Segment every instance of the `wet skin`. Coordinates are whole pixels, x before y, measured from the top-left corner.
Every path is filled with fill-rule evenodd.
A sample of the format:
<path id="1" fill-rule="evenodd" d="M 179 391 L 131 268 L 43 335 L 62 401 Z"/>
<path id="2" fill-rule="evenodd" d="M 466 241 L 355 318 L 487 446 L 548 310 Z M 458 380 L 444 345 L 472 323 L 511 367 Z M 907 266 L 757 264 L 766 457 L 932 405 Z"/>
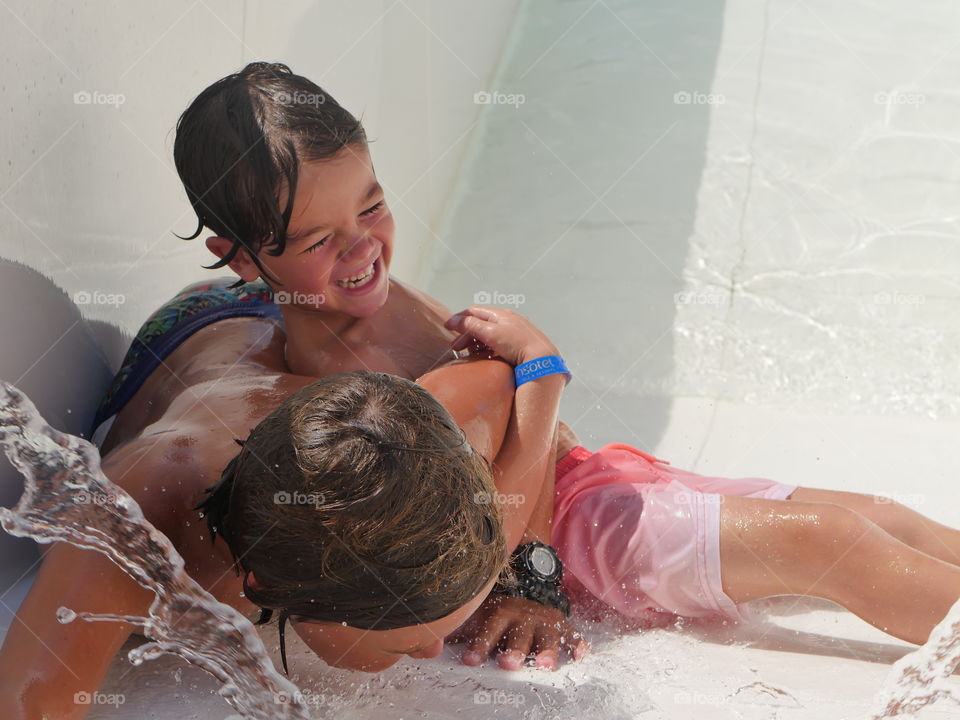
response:
<path id="1" fill-rule="evenodd" d="M 255 619 L 260 609 L 242 597 L 242 580 L 230 570 L 231 554 L 222 540 L 211 544 L 205 527 L 191 508 L 202 498 L 204 489 L 215 482 L 224 466 L 237 450 L 232 438 L 245 438 L 251 429 L 289 395 L 316 379 L 282 372 L 284 337 L 281 326 L 270 319 L 234 318 L 204 328 L 185 341 L 165 362 L 162 372 L 152 377 L 114 423 L 126 431 L 140 425 L 137 436 L 127 441 L 112 437 L 112 451 L 104 458 L 104 469 L 112 480 L 134 494 L 149 520 L 169 536 L 185 559 L 187 572 L 217 598 Z M 387 668 L 406 654 L 415 657 L 434 657 L 442 647 L 442 638 L 464 623 L 482 602 L 496 578 L 491 578 L 484 591 L 449 615 L 431 623 L 386 631 L 370 632 L 328 623 L 294 621 L 293 626 L 310 647 L 331 665 L 371 671 Z M 469 383 L 487 380 L 492 405 L 499 401 L 501 413 L 512 404 L 511 369 L 502 362 L 491 360 L 453 360 L 446 367 L 465 373 Z M 459 419 L 471 444 L 482 454 L 492 454 L 492 444 L 485 422 Z M 124 474 L 112 473 L 109 469 L 134 463 L 137 471 Z"/>
<path id="2" fill-rule="evenodd" d="M 102 447 L 104 473 L 133 496 L 151 522 L 169 537 L 186 561 L 186 570 L 216 597 L 253 618 L 258 609 L 241 597 L 241 582 L 230 569 L 232 558 L 224 542 L 211 543 L 193 507 L 236 451 L 235 438 L 245 438 L 253 427 L 293 392 L 327 374 L 360 369 L 388 372 L 413 380 L 433 369 L 446 374 L 431 390 L 451 412 L 477 451 L 493 459 L 514 403 L 512 369 L 502 362 L 451 360 L 450 343 L 457 336 L 442 326 L 452 313 L 434 299 L 388 276 L 394 230 L 388 207 L 371 216 L 365 212 L 379 200 L 365 196 L 375 177 L 367 153 L 344 153 L 341 161 L 304 167 L 290 228 L 293 232 L 324 224 L 323 237 L 308 234 L 291 241 L 282 257 L 260 255 L 263 262 L 297 300 L 280 305 L 286 330 L 270 319 L 234 318 L 205 327 L 186 340 L 152 373 L 117 418 Z M 71 702 L 73 691 L 97 689 L 110 662 L 134 627 L 123 623 L 65 628 L 51 618 L 62 603 L 76 610 L 143 616 L 153 597 L 100 554 L 57 543 L 51 548 L 0 654 L 0 691 L 23 700 L 23 717 L 37 717 L 41 710 L 55 717 L 82 717 L 81 709 Z M 422 632 L 402 627 L 403 637 L 369 635 L 363 650 L 367 657 L 330 657 L 331 662 L 357 662 L 356 668 L 373 670 L 399 658 L 399 650 L 421 658 L 438 651 L 439 631 L 462 619 L 458 615 L 436 621 L 442 625 Z M 360 296 L 338 290 L 337 280 L 355 275 L 374 256 L 381 272 L 373 292 Z M 239 255 L 229 267 L 250 282 L 260 275 L 248 256 Z M 557 456 L 576 443 L 576 438 L 562 423 Z M 220 256 L 230 248 L 222 238 L 210 238 L 207 247 Z M 311 645 L 317 644 L 317 629 L 296 622 Z M 310 295 L 324 300 L 311 304 Z"/>
<path id="3" fill-rule="evenodd" d="M 244 250 L 239 253 L 229 267 L 246 281 L 262 279 L 276 291 L 286 330 L 286 348 L 281 330 L 271 326 L 269 351 L 261 359 L 267 371 L 290 372 L 303 377 L 322 377 L 333 373 L 362 369 L 382 371 L 413 380 L 434 368 L 452 363 L 451 343 L 458 335 L 443 327 L 452 312 L 429 296 L 389 276 L 394 244 L 395 225 L 366 148 L 343 149 L 333 160 L 302 164 L 284 252 L 277 257 L 262 251 L 257 257 L 267 271 L 264 275 Z M 104 449 L 139 432 L 138 418 L 156 418 L 165 408 L 155 398 L 176 391 L 179 386 L 167 368 L 159 368 L 149 382 L 131 401 L 104 442 Z M 221 330 L 215 346 L 190 349 L 190 368 L 213 369 L 214 376 L 258 340 L 258 330 L 232 337 Z M 372 264 L 376 274 L 360 295 L 341 287 L 338 282 L 357 275 Z M 579 443 L 571 429 L 561 422 L 558 426 L 556 460 Z M 229 239 L 213 237 L 206 244 L 213 253 L 222 257 L 233 247 Z M 482 437 L 488 426 L 478 421 L 465 429 L 474 444 L 491 439 Z M 521 651 L 499 656 L 501 665 L 511 669 L 521 666 Z M 550 527 L 552 501 L 538 512 L 538 526 Z M 548 666 L 556 665 L 554 658 L 544 658 Z M 530 609 L 513 606 L 514 613 Z M 286 194 L 281 192 L 281 207 L 286 201 Z M 508 613 L 507 603 L 497 612 Z"/>

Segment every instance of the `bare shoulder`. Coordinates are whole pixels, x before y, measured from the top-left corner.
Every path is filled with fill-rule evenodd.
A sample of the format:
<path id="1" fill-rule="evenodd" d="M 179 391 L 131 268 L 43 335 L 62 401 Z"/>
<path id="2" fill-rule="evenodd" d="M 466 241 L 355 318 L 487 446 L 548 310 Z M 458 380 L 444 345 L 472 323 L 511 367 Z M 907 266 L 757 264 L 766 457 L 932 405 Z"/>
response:
<path id="1" fill-rule="evenodd" d="M 428 294 L 408 284 L 402 282 L 391 276 L 391 294 L 395 294 L 401 301 L 421 310 L 442 322 L 449 318 L 452 313 L 440 302 Z"/>

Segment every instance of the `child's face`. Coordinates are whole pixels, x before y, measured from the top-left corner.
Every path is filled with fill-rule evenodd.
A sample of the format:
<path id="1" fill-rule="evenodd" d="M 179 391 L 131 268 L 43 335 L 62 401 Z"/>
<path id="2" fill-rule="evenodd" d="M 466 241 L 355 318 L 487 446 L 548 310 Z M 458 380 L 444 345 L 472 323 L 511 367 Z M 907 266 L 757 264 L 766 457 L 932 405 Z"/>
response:
<path id="1" fill-rule="evenodd" d="M 294 312 L 340 313 L 355 317 L 366 317 L 376 312 L 385 303 L 388 291 L 388 271 L 392 255 L 395 228 L 391 213 L 385 202 L 383 190 L 377 181 L 368 150 L 359 146 L 349 146 L 329 160 L 303 163 L 300 167 L 294 204 L 287 230 L 286 246 L 282 256 L 272 256 L 262 249 L 258 254 L 259 261 L 284 285 L 274 287 L 276 301 Z M 363 275 L 367 276 L 359 283 L 346 283 L 347 279 Z M 287 197 L 281 193 L 280 208 L 286 207 Z M 260 274 L 254 268 L 252 280 Z"/>
<path id="2" fill-rule="evenodd" d="M 476 610 L 490 591 L 496 580 L 495 576 L 478 595 L 449 615 L 432 622 L 382 631 L 366 630 L 330 622 L 317 622 L 306 620 L 291 620 L 292 626 L 307 645 L 329 665 L 340 668 L 370 672 L 378 672 L 389 668 L 405 655 L 415 658 L 434 658 L 442 651 L 444 638 L 465 623 Z"/>

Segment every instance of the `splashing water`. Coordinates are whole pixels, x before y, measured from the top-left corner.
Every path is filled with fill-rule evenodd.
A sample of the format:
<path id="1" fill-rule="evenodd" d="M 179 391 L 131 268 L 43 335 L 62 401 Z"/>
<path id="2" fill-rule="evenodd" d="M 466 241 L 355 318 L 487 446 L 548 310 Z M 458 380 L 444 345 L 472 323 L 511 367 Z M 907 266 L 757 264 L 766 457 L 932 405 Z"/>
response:
<path id="1" fill-rule="evenodd" d="M 46 424 L 30 400 L 12 385 L 0 381 L 0 445 L 14 466 L 25 476 L 24 493 L 13 509 L 0 508 L 0 524 L 8 533 L 46 543 L 60 540 L 104 553 L 142 585 L 157 594 L 146 618 L 75 612 L 62 606 L 57 612 L 58 621 L 124 621 L 140 626 L 151 641 L 131 650 L 128 657 L 135 666 L 164 654 L 177 655 L 207 671 L 224 684 L 219 692 L 245 719 L 309 719 L 300 689 L 276 672 L 253 625 L 236 610 L 219 602 L 186 574 L 183 560 L 166 537 L 146 520 L 135 500 L 101 473 L 99 451 L 85 439 L 60 432 Z M 869 720 L 884 720 L 915 712 L 943 697 L 957 699 L 948 686 L 948 678 L 960 662 L 960 599 L 934 629 L 925 645 L 897 661 L 875 699 L 875 711 Z M 97 497 L 99 502 L 82 502 L 83 498 Z"/>
<path id="2" fill-rule="evenodd" d="M 106 554 L 141 585 L 157 594 L 146 618 L 80 613 L 61 607 L 56 618 L 65 623 L 80 618 L 89 621 L 126 621 L 140 626 L 151 641 L 129 651 L 128 658 L 135 666 L 164 654 L 175 654 L 207 671 L 223 684 L 219 692 L 243 717 L 262 720 L 310 718 L 297 687 L 277 673 L 253 625 L 237 610 L 216 600 L 185 573 L 184 561 L 167 537 L 146 521 L 136 501 L 102 474 L 98 449 L 82 438 L 57 431 L 45 422 L 31 401 L 15 387 L 5 382 L 0 383 L 0 444 L 13 465 L 25 476 L 24 492 L 14 509 L 0 508 L 0 523 L 8 533 L 46 543 L 61 540 Z"/>
<path id="3" fill-rule="evenodd" d="M 944 618 L 931 632 L 926 644 L 897 661 L 893 666 L 887 679 L 876 696 L 876 711 L 869 720 L 881 720 L 915 712 L 942 697 L 958 700 L 949 688 L 947 680 L 960 662 L 960 600 L 958 600 Z"/>

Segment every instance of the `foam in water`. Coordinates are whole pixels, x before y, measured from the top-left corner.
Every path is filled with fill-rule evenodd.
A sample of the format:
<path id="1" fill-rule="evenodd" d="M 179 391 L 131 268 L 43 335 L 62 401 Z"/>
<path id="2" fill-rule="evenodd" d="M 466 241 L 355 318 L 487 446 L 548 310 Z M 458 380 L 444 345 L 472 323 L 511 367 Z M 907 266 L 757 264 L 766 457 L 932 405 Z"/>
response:
<path id="1" fill-rule="evenodd" d="M 926 643 L 915 651 L 903 657 L 895 663 L 886 681 L 877 694 L 875 704 L 876 710 L 869 720 L 878 720 L 897 717 L 906 713 L 914 713 L 941 697 L 958 700 L 948 687 L 947 679 L 960 662 L 960 600 L 958 600 L 944 618 L 931 632 Z"/>
<path id="2" fill-rule="evenodd" d="M 0 523 L 8 533 L 46 543 L 58 540 L 102 552 L 133 577 L 141 585 L 157 594 L 146 618 L 80 613 L 61 607 L 56 618 L 65 624 L 76 619 L 129 622 L 140 626 L 151 641 L 131 650 L 127 657 L 135 665 L 163 654 L 175 654 L 209 672 L 223 684 L 218 692 L 244 717 L 259 720 L 310 718 L 298 689 L 276 671 L 253 625 L 237 610 L 221 603 L 191 579 L 184 569 L 184 561 L 167 538 L 146 520 L 134 499 L 102 474 L 98 449 L 82 438 L 59 432 L 47 424 L 26 396 L 9 383 L 0 383 L 0 443 L 11 462 L 25 477 L 24 492 L 14 509 L 0 508 Z"/>

